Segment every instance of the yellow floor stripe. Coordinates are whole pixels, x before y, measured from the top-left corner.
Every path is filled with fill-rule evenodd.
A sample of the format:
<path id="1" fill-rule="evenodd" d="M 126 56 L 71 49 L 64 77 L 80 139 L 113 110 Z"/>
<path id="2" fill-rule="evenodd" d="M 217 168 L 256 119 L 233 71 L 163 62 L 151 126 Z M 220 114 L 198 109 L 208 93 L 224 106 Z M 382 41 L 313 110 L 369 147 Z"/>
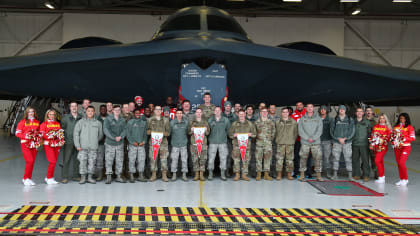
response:
<path id="1" fill-rule="evenodd" d="M 216 208 L 221 215 L 222 215 L 227 215 L 225 211 L 224 212 L 223 208 Z M 231 217 L 226 217 L 224 216 L 223 219 L 227 222 L 231 222 L 229 223 L 234 222 L 229 218 Z"/>
<path id="2" fill-rule="evenodd" d="M 89 212 L 91 208 L 90 206 L 85 206 L 87 207 L 83 207 L 82 213 L 89 213 Z M 81 221 L 85 221 L 88 215 L 80 215 L 79 220 Z"/>
<path id="3" fill-rule="evenodd" d="M 135 214 L 139 214 L 139 208 L 137 207 L 132 207 L 132 213 L 133 213 L 132 217 L 132 221 L 136 222 L 139 221 L 139 215 L 135 215 Z"/>
<path id="4" fill-rule="evenodd" d="M 246 222 L 243 217 L 237 217 L 235 218 L 239 221 L 238 222 L 242 223 L 246 223 Z M 232 209 L 229 209 L 232 214 L 235 215 L 240 215 L 234 208 L 230 208 Z"/>
<path id="5" fill-rule="evenodd" d="M 337 216 L 337 214 L 328 209 L 321 209 L 324 211 L 334 216 Z M 333 218 L 328 218 L 328 220 L 334 224 L 341 224 Z M 345 223 L 346 224 L 353 224 L 345 219 L 336 219 L 338 220 Z M 318 211 L 320 210 L 315 210 Z"/>
<path id="6" fill-rule="evenodd" d="M 123 213 L 123 214 L 118 216 L 118 221 L 126 221 L 126 217 L 125 213 L 127 213 L 127 207 L 123 206 L 124 207 L 120 207 L 120 212 L 117 213 Z"/>
<path id="7" fill-rule="evenodd" d="M 215 213 L 213 211 L 212 212 L 210 208 L 205 207 L 204 209 L 208 215 L 215 215 Z M 210 217 L 211 221 L 212 222 L 219 222 L 218 218 L 213 216 Z"/>
<path id="8" fill-rule="evenodd" d="M 314 215 L 305 209 L 301 208 L 298 209 L 301 210 L 305 215 L 310 216 L 314 216 Z M 311 219 L 313 219 L 313 220 L 321 224 L 326 224 L 326 222 L 325 222 L 320 218 L 315 218 L 317 217 Z"/>
<path id="9" fill-rule="evenodd" d="M 0 162 L 2 162 L 14 159 L 21 157 L 23 157 L 23 155 L 21 154 L 19 155 L 12 156 L 4 159 L 1 159 Z"/>
<path id="10" fill-rule="evenodd" d="M 291 215 L 282 209 L 278 208 L 276 210 L 280 212 L 282 216 L 283 215 Z M 295 219 L 296 218 L 291 217 L 287 217 L 287 219 L 291 221 L 293 223 L 298 223 L 300 222 Z"/>
<path id="11" fill-rule="evenodd" d="M 102 213 L 103 207 L 101 206 L 97 206 L 94 213 Z M 99 221 L 101 215 L 97 214 L 99 215 L 93 215 L 92 220 L 93 221 Z"/>
<path id="12" fill-rule="evenodd" d="M 293 214 L 297 216 L 301 216 L 301 214 L 300 214 L 292 208 L 288 208 L 289 211 L 293 213 Z M 299 218 L 306 223 L 313 223 L 311 221 L 306 218 Z"/>
<path id="13" fill-rule="evenodd" d="M 200 208 L 194 207 L 192 208 L 195 214 L 200 215 L 202 214 L 200 210 L 198 209 Z M 205 218 L 203 216 L 199 216 L 197 217 L 199 221 L 200 222 L 206 222 Z"/>
<path id="14" fill-rule="evenodd" d="M 73 215 L 69 214 L 71 215 L 66 215 L 64 219 L 64 221 L 71 221 L 73 217 Z M 70 213 L 75 213 L 77 211 L 78 207 L 76 206 L 72 206 L 69 212 Z"/>
<path id="15" fill-rule="evenodd" d="M 114 206 L 110 206 L 108 209 L 107 213 L 114 213 L 115 208 Z M 110 215 L 106 215 L 105 220 L 106 221 L 112 221 L 112 216 L 114 215 L 108 214 Z"/>
<path id="16" fill-rule="evenodd" d="M 177 214 L 176 209 L 175 207 L 168 207 L 169 209 L 169 213 L 172 215 Z M 171 216 L 171 220 L 174 222 L 179 222 L 179 217 L 177 216 Z"/>
<path id="17" fill-rule="evenodd" d="M 31 207 L 28 205 L 23 206 L 21 209 L 20 208 L 18 212 L 24 212 L 29 208 Z M 11 220 L 16 220 L 22 215 L 15 214 L 17 215 L 13 215 L 10 219 Z"/>
<path id="18" fill-rule="evenodd" d="M 369 211 L 371 210 L 360 209 L 360 211 L 371 217 L 377 217 L 377 215 L 372 213 L 372 212 Z M 380 222 L 381 224 L 392 225 L 391 223 L 383 219 L 374 219 Z"/>
<path id="19" fill-rule="evenodd" d="M 352 218 L 351 220 L 347 219 L 341 219 L 339 220 L 345 222 L 343 221 L 350 222 L 347 224 L 352 224 L 354 223 L 349 221 L 353 221 L 357 223 L 358 224 L 366 224 L 366 223 L 356 218 Z M 352 214 L 350 214 L 343 210 L 339 209 L 333 209 L 336 211 L 342 214 L 342 216 L 355 216 Z"/>
<path id="20" fill-rule="evenodd" d="M 266 215 L 264 214 L 257 208 L 252 208 L 253 211 L 258 215 Z M 262 217 L 263 221 L 266 223 L 274 223 L 267 217 Z"/>
<path id="21" fill-rule="evenodd" d="M 29 212 L 34 213 L 38 213 L 38 212 L 41 208 L 43 206 L 35 206 L 35 208 L 34 208 Z M 28 215 L 23 219 L 26 220 L 30 220 L 32 219 L 34 215 L 28 214 L 30 215 Z"/>
<path id="22" fill-rule="evenodd" d="M 372 209 L 372 211 L 383 217 L 388 217 L 388 215 L 384 214 L 382 211 L 374 209 Z M 395 224 L 400 224 L 400 223 L 392 219 L 383 220 L 387 223 L 385 224 L 389 224 L 392 225 L 392 223 Z"/>
<path id="23" fill-rule="evenodd" d="M 420 170 L 415 169 L 408 167 L 407 166 L 407 170 L 417 173 L 420 173 Z M 384 161 L 384 163 L 390 165 L 395 166 L 399 166 L 395 163 L 393 163 L 388 161 Z"/>
<path id="24" fill-rule="evenodd" d="M 363 217 L 365 215 L 360 214 L 358 211 L 351 209 L 346 210 L 354 214 L 353 216 L 359 216 Z M 379 223 L 370 219 L 366 218 L 368 219 L 362 219 L 372 224 L 378 225 Z"/>
<path id="25" fill-rule="evenodd" d="M 50 215 L 46 214 L 42 214 L 44 215 L 39 215 L 38 219 L 36 220 L 40 221 L 43 221 Z M 49 206 L 42 212 L 45 213 L 50 213 L 54 208 L 54 206 Z"/>
<path id="26" fill-rule="evenodd" d="M 246 215 L 253 215 L 245 208 L 240 208 L 241 211 Z M 259 223 L 259 221 L 254 217 L 250 217 L 250 220 L 254 223 Z"/>
<path id="27" fill-rule="evenodd" d="M 164 214 L 163 208 L 161 207 L 156 207 L 157 209 L 157 214 Z M 165 216 L 158 216 L 158 221 L 163 222 L 165 222 Z"/>
<path id="28" fill-rule="evenodd" d="M 186 207 L 181 207 L 182 214 L 187 215 L 183 217 L 185 217 L 185 221 L 188 222 L 192 222 L 192 218 L 188 215 L 190 214 L 187 209 Z"/>
<path id="29" fill-rule="evenodd" d="M 148 222 L 152 221 L 152 216 L 151 216 L 147 214 L 151 214 L 151 208 L 149 207 L 145 207 L 145 212 L 146 216 L 145 217 L 145 221 Z"/>

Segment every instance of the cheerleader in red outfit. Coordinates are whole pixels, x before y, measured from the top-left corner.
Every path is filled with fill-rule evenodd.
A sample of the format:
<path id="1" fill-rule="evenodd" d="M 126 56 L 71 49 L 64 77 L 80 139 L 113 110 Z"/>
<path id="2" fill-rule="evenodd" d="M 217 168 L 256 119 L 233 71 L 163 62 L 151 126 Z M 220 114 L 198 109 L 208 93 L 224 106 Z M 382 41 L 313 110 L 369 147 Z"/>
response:
<path id="1" fill-rule="evenodd" d="M 22 180 L 25 186 L 30 186 L 35 185 L 35 181 L 32 181 L 32 175 L 34 164 L 36 157 L 37 153 L 37 149 L 40 145 L 41 141 L 39 135 L 40 123 L 38 120 L 35 109 L 31 107 L 27 107 L 24 113 L 23 119 L 18 123 L 15 135 L 21 140 L 21 149 L 26 163 L 24 176 Z"/>
<path id="2" fill-rule="evenodd" d="M 381 114 L 378 119 L 378 123 L 373 127 L 371 136 L 369 139 L 370 145 L 370 149 L 374 151 L 375 155 L 375 163 L 377 167 L 378 171 L 378 179 L 374 182 L 379 183 L 385 183 L 384 167 L 384 163 L 383 159 L 388 149 L 388 144 L 391 137 L 392 127 L 386 115 L 385 114 Z"/>
<path id="3" fill-rule="evenodd" d="M 394 127 L 392 136 L 392 140 L 391 144 L 393 145 L 396 158 L 396 163 L 397 161 L 399 171 L 400 179 L 396 184 L 398 186 L 406 186 L 408 183 L 408 178 L 407 171 L 405 163 L 411 151 L 411 144 L 415 139 L 415 131 L 411 124 L 409 116 L 407 113 L 402 113 L 399 115 L 398 122 Z"/>
<path id="4" fill-rule="evenodd" d="M 57 122 L 56 117 L 56 112 L 51 109 L 46 112 L 44 121 L 40 127 L 40 132 L 44 140 L 44 149 L 46 157 L 49 162 L 48 170 L 46 175 L 45 182 L 50 185 L 51 184 L 59 184 L 54 178 L 54 172 L 59 153 L 60 148 L 57 144 L 57 131 L 61 130 L 61 126 L 59 122 Z"/>

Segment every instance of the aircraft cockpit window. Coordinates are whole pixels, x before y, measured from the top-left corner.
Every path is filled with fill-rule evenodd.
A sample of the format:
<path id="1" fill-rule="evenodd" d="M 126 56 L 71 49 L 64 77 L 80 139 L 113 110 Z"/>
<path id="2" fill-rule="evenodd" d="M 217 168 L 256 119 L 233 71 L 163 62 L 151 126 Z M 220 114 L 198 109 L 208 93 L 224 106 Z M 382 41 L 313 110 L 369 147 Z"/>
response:
<path id="1" fill-rule="evenodd" d="M 186 15 L 184 16 L 180 16 L 171 20 L 162 26 L 161 30 L 159 31 L 164 32 L 168 31 L 185 30 L 200 30 L 200 15 Z"/>
<path id="2" fill-rule="evenodd" d="M 208 30 L 223 31 L 232 32 L 244 35 L 246 35 L 246 34 L 239 24 L 235 21 L 228 18 L 212 15 L 207 15 L 207 20 Z"/>

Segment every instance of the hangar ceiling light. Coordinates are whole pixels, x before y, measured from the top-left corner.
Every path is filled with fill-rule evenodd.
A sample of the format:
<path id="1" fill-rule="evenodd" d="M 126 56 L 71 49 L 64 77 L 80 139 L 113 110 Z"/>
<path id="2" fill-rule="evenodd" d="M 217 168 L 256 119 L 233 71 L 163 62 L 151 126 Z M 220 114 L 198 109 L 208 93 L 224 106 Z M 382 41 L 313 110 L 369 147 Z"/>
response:
<path id="1" fill-rule="evenodd" d="M 361 8 L 357 7 L 359 8 L 355 8 L 352 12 L 351 14 L 353 15 L 357 15 L 361 12 Z"/>
<path id="2" fill-rule="evenodd" d="M 398 3 L 410 3 L 413 1 L 411 0 L 393 0 L 393 2 Z"/>
<path id="3" fill-rule="evenodd" d="M 56 8 L 56 4 L 52 1 L 46 1 L 44 4 L 44 6 L 50 9 L 55 9 Z"/>
<path id="4" fill-rule="evenodd" d="M 346 3 L 359 2 L 359 0 L 340 0 L 341 3 Z"/>
<path id="5" fill-rule="evenodd" d="M 302 0 L 283 0 L 283 2 L 302 2 Z"/>

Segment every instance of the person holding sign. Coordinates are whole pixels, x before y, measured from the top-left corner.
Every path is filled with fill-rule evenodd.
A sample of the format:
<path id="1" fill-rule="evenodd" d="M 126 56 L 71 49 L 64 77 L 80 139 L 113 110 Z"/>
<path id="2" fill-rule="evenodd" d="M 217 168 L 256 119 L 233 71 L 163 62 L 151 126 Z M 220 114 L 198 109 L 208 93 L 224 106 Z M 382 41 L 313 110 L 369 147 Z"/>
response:
<path id="1" fill-rule="evenodd" d="M 162 110 L 162 106 L 156 105 L 154 111 L 154 116 L 148 120 L 147 125 L 147 134 L 151 136 L 149 144 L 149 157 L 151 165 L 152 176 L 149 180 L 153 182 L 156 180 L 157 164 L 157 159 L 159 155 L 161 163 L 162 179 L 164 182 L 168 182 L 167 173 L 168 168 L 167 163 L 167 159 L 169 154 L 167 137 L 170 135 L 170 121 L 166 118 L 161 116 Z"/>
<path id="2" fill-rule="evenodd" d="M 193 164 L 193 170 L 195 173 L 194 181 L 200 180 L 203 181 L 205 180 L 204 176 L 205 166 L 207 159 L 207 140 L 206 136 L 210 134 L 210 129 L 207 121 L 202 118 L 203 112 L 201 108 L 197 108 L 195 114 L 195 118 L 190 124 L 188 130 L 188 134 L 191 135 L 191 143 L 190 148 L 192 156 Z"/>
<path id="3" fill-rule="evenodd" d="M 250 153 L 250 145 L 247 144 L 251 143 L 251 138 L 256 138 L 256 129 L 254 125 L 251 121 L 246 120 L 245 115 L 246 117 L 245 111 L 241 109 L 238 114 L 239 120 L 234 122 L 231 126 L 229 130 L 229 136 L 232 140 L 233 148 L 232 153 L 232 157 L 234 161 L 234 165 L 233 170 L 235 174 L 234 181 L 238 181 L 240 178 L 240 163 L 242 159 L 242 179 L 247 181 L 251 180 L 247 177 L 248 171 L 248 167 L 251 156 Z"/>

